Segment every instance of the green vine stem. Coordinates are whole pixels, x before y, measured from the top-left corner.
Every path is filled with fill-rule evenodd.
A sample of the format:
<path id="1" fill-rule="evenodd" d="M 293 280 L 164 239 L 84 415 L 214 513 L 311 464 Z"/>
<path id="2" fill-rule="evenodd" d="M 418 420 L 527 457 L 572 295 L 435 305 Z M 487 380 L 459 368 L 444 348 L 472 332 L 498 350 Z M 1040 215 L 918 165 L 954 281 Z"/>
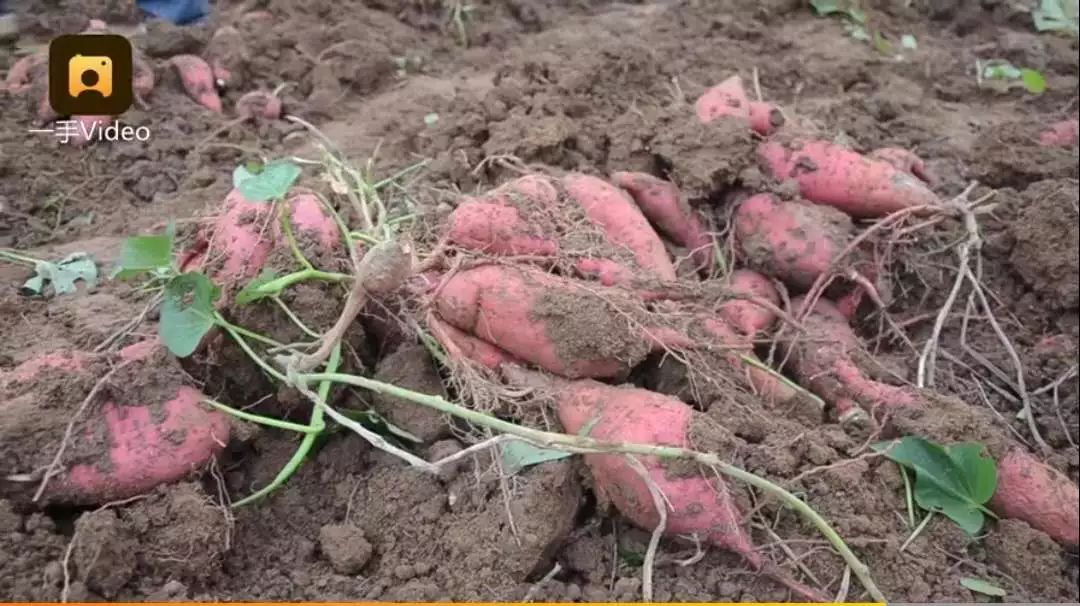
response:
<path id="1" fill-rule="evenodd" d="M 301 442 L 292 456 L 270 483 L 257 491 L 232 504 L 231 507 L 237 508 L 261 499 L 283 485 L 299 468 L 307 457 L 314 445 L 316 440 L 326 429 L 324 406 L 313 405 L 308 427 Z M 333 375 L 337 370 L 341 360 L 341 349 L 340 344 L 332 352 L 326 365 L 327 375 Z M 321 401 L 325 402 L 333 385 L 332 381 L 323 379 L 318 388 L 318 396 Z"/>
<path id="2" fill-rule="evenodd" d="M 330 382 L 342 383 L 403 399 L 449 414 L 475 424 L 518 437 L 544 448 L 554 448 L 578 454 L 613 453 L 633 454 L 663 458 L 690 459 L 759 489 L 778 498 L 814 525 L 843 558 L 874 601 L 885 603 L 886 599 L 871 577 L 869 569 L 854 553 L 825 519 L 806 503 L 777 484 L 725 462 L 716 455 L 678 447 L 602 441 L 586 437 L 544 431 L 525 427 L 454 404 L 438 396 L 423 394 L 364 377 L 338 373 L 312 373 L 308 374 L 290 374 L 291 382 Z M 325 406 L 324 400 L 317 408 Z"/>

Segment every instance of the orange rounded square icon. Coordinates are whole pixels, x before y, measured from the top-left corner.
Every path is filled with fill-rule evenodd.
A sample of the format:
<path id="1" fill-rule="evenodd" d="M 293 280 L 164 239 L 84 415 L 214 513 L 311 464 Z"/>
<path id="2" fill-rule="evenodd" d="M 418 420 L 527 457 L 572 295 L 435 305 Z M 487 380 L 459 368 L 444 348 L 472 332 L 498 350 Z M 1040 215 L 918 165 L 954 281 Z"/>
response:
<path id="1" fill-rule="evenodd" d="M 54 111 L 63 116 L 84 115 L 101 115 L 116 116 L 127 110 L 132 104 L 133 57 L 130 42 L 122 36 L 101 34 L 65 35 L 53 39 L 49 48 L 49 100 Z"/>

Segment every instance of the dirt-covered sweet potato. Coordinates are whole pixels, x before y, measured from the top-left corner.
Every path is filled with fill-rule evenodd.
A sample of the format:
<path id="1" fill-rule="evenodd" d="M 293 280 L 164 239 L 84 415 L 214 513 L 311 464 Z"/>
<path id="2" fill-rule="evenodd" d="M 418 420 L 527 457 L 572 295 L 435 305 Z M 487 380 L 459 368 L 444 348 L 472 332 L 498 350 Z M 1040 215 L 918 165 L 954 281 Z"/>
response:
<path id="1" fill-rule="evenodd" d="M 674 243 L 689 250 L 699 271 L 711 269 L 713 264 L 713 242 L 706 227 L 704 218 L 684 200 L 675 184 L 645 173 L 619 171 L 612 174 L 611 179 L 614 184 L 627 191 L 650 222 Z"/>
<path id="2" fill-rule="evenodd" d="M 779 279 L 795 290 L 806 291 L 820 275 L 828 271 L 835 258 L 849 243 L 853 226 L 850 218 L 833 208 L 794 201 L 784 201 L 771 194 L 763 193 L 749 197 L 737 206 L 733 218 L 735 239 L 750 268 Z"/>
<path id="3" fill-rule="evenodd" d="M 210 65 L 200 57 L 193 55 L 176 55 L 170 59 L 170 63 L 175 67 L 180 76 L 181 82 L 185 90 L 190 97 L 202 106 L 215 113 L 222 113 L 222 103 L 217 91 L 216 79 Z"/>
<path id="4" fill-rule="evenodd" d="M 920 179 L 884 160 L 870 158 L 830 141 L 790 138 L 783 140 L 774 137 L 759 144 L 758 154 L 774 177 L 782 181 L 791 180 L 797 183 L 803 197 L 815 203 L 833 206 L 856 218 L 872 218 L 881 217 L 907 208 L 939 205 L 942 201 Z"/>
<path id="5" fill-rule="evenodd" d="M 864 354 L 860 341 L 851 328 L 846 317 L 828 300 L 820 299 L 803 320 L 803 332 L 789 334 L 784 341 L 788 355 L 788 367 L 797 383 L 823 399 L 833 410 L 841 422 L 863 418 L 865 412 L 886 414 L 894 408 L 917 406 L 920 400 L 913 390 L 883 383 L 870 378 L 860 362 Z M 792 309 L 801 309 L 804 303 L 803 296 L 792 299 Z"/>
<path id="6" fill-rule="evenodd" d="M 74 351 L 52 353 L 23 363 L 0 377 L 0 452 L 10 475 L 46 470 L 63 443 L 69 421 L 74 423 L 63 454 L 42 496 L 45 502 L 89 506 L 148 492 L 160 484 L 177 481 L 201 469 L 229 440 L 229 424 L 222 414 L 202 406 L 203 394 L 187 384 L 186 376 L 157 339 L 133 344 L 115 354 L 93 354 Z M 4 491 L 17 488 L 22 497 L 29 497 L 39 485 L 35 482 L 16 487 L 0 487 Z M 117 370 L 93 393 L 93 389 L 112 369 Z"/>
<path id="7" fill-rule="evenodd" d="M 549 274 L 536 267 L 484 265 L 452 273 L 435 289 L 434 309 L 439 318 L 462 331 L 555 374 L 567 377 L 614 377 L 623 374 L 661 344 L 687 345 L 670 331 L 648 325 L 648 316 L 642 312 L 640 300 L 620 290 L 605 288 Z"/>

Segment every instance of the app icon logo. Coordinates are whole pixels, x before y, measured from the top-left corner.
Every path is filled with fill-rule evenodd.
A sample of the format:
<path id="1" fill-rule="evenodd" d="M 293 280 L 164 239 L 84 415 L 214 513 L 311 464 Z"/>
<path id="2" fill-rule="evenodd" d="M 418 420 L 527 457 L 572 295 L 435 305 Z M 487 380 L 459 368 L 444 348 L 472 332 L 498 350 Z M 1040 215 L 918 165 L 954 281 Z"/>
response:
<path id="1" fill-rule="evenodd" d="M 122 36 L 98 34 L 83 35 L 66 35 L 55 38 L 49 45 L 49 97 L 52 108 L 60 115 L 120 115 L 132 105 L 133 56 L 130 42 Z"/>

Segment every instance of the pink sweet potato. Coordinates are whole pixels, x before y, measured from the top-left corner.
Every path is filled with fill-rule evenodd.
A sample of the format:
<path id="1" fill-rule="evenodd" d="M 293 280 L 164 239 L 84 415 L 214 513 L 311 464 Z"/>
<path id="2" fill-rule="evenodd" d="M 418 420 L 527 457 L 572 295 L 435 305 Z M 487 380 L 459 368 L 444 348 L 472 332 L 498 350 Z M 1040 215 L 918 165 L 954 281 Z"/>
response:
<path id="1" fill-rule="evenodd" d="M 808 289 L 821 274 L 828 271 L 835 258 L 849 243 L 853 226 L 849 218 L 833 208 L 798 202 L 783 201 L 771 194 L 757 194 L 740 203 L 734 214 L 734 233 L 739 248 L 751 268 L 780 279 L 791 288 L 801 291 Z"/>
<path id="2" fill-rule="evenodd" d="M 920 401 L 912 390 L 879 382 L 867 377 L 856 361 L 856 357 L 862 354 L 861 344 L 842 313 L 829 301 L 820 299 L 803 321 L 804 333 L 786 338 L 790 371 L 798 383 L 820 397 L 832 406 L 839 420 L 843 422 L 861 417 L 859 409 L 886 414 L 893 408 L 918 406 Z M 805 299 L 798 297 L 792 301 L 792 309 L 801 309 Z"/>
<path id="3" fill-rule="evenodd" d="M 329 252 L 342 248 L 343 244 L 339 227 L 336 221 L 325 209 L 321 201 L 316 195 L 308 193 L 300 193 L 292 196 L 288 199 L 292 229 L 298 240 L 312 239 L 317 244 L 321 252 Z M 283 242 L 284 235 L 280 233 L 280 222 L 275 222 L 275 240 L 279 243 Z"/>
<path id="4" fill-rule="evenodd" d="M 928 184 L 932 184 L 934 179 L 927 169 L 922 159 L 909 150 L 902 148 L 890 147 L 875 150 L 869 154 L 870 158 L 883 161 L 891 165 L 896 169 L 914 176 Z"/>
<path id="5" fill-rule="evenodd" d="M 675 268 L 659 236 L 627 193 L 599 178 L 582 174 L 570 174 L 563 178 L 562 182 L 569 196 L 580 204 L 589 220 L 603 231 L 608 242 L 613 245 L 628 250 L 642 269 L 663 281 L 674 281 L 676 277 Z"/>
<path id="6" fill-rule="evenodd" d="M 559 249 L 557 241 L 544 234 L 540 234 L 522 218 L 519 209 L 513 206 L 481 201 L 471 201 L 460 204 L 449 216 L 448 242 L 452 244 L 470 250 L 498 256 L 530 256 L 555 257 Z"/>
<path id="7" fill-rule="evenodd" d="M 555 389 L 560 422 L 567 433 L 576 434 L 588 427 L 590 438 L 603 441 L 661 445 L 685 448 L 691 447 L 688 438 L 695 413 L 692 408 L 677 399 L 641 389 L 613 387 L 589 379 L 570 382 L 559 382 Z M 665 534 L 672 535 L 696 534 L 711 544 L 741 555 L 756 570 L 765 570 L 776 580 L 806 599 L 824 600 L 818 593 L 800 585 L 767 565 L 761 555 L 753 546 L 742 515 L 726 483 L 708 471 L 675 472 L 660 458 L 649 456 L 637 456 L 650 480 L 666 501 L 667 507 Z M 599 498 L 611 503 L 630 521 L 643 529 L 651 530 L 659 524 L 660 519 L 649 484 L 623 454 L 590 454 L 584 456 Z"/>
<path id="8" fill-rule="evenodd" d="M 775 105 L 769 102 L 757 101 L 752 101 L 750 104 L 750 124 L 752 129 L 759 134 L 763 136 L 768 136 L 772 134 L 785 124 L 785 119 L 781 110 Z"/>
<path id="9" fill-rule="evenodd" d="M 258 90 L 246 93 L 237 100 L 236 105 L 237 116 L 248 118 L 259 118 L 269 120 L 276 120 L 281 118 L 282 112 L 282 103 L 279 97 L 268 91 Z"/>
<path id="10" fill-rule="evenodd" d="M 462 331 L 443 321 L 433 314 L 429 314 L 427 320 L 428 327 L 432 334 L 444 348 L 451 359 L 461 361 L 471 361 L 489 369 L 498 370 L 507 364 L 519 362 L 513 355 L 483 340 Z"/>
<path id="11" fill-rule="evenodd" d="M 771 328 L 776 320 L 774 312 L 754 302 L 756 299 L 776 306 L 780 305 L 780 295 L 771 281 L 763 275 L 750 270 L 740 269 L 732 272 L 727 281 L 728 292 L 734 297 L 720 306 L 719 311 L 724 320 L 745 336 L 752 339 Z"/>
<path id="12" fill-rule="evenodd" d="M 1056 122 L 1040 134 L 1040 145 L 1047 146 L 1076 147 L 1080 138 L 1080 121 L 1073 119 Z"/>
<path id="13" fill-rule="evenodd" d="M 881 217 L 907 208 L 940 205 L 940 199 L 921 181 L 907 172 L 899 170 L 888 162 L 867 157 L 834 143 L 818 140 L 792 140 L 783 142 L 774 138 L 759 144 L 758 154 L 772 174 L 779 180 L 794 180 L 798 185 L 802 196 L 813 202 L 835 207 L 856 218 L 872 218 Z"/>
<path id="14" fill-rule="evenodd" d="M 207 261 L 220 263 L 214 270 L 212 277 L 217 284 L 241 284 L 256 277 L 273 249 L 271 204 L 248 201 L 238 189 L 232 189 L 225 200 L 225 206 L 209 228 L 200 232 L 199 241 L 179 259 L 180 269 L 185 271 L 202 268 Z"/>
<path id="15" fill-rule="evenodd" d="M 30 90 L 32 83 L 32 78 L 39 68 L 46 65 L 48 60 L 48 55 L 44 52 L 40 52 L 22 57 L 11 66 L 6 77 L 5 86 L 7 91 L 12 94 L 21 94 Z"/>
<path id="16" fill-rule="evenodd" d="M 206 61 L 196 55 L 178 55 L 171 58 L 170 62 L 177 70 L 180 76 L 183 87 L 189 96 L 201 105 L 215 113 L 222 113 L 222 103 L 217 91 L 216 83 L 213 71 Z"/>
<path id="17" fill-rule="evenodd" d="M 621 375 L 663 342 L 683 346 L 687 343 L 674 343 L 679 337 L 666 331 L 633 325 L 605 300 L 625 303 L 629 307 L 635 303 L 624 294 L 549 274 L 538 268 L 486 265 L 450 274 L 435 292 L 434 309 L 439 318 L 462 331 L 555 374 L 571 378 L 584 377 L 607 378 Z"/>
<path id="18" fill-rule="evenodd" d="M 740 76 L 734 75 L 707 90 L 695 103 L 695 112 L 699 120 L 703 123 L 708 123 L 720 117 L 731 117 L 745 122 L 749 125 L 751 118 L 751 111 L 750 102 Z"/>
<path id="19" fill-rule="evenodd" d="M 1023 520 L 1033 527 L 1044 532 L 1058 542 L 1075 547 L 1080 543 L 1080 490 L 1062 473 L 1040 461 L 1019 447 L 1013 447 L 998 460 L 998 484 L 990 505 L 991 509 L 1003 517 Z"/>
<path id="20" fill-rule="evenodd" d="M 628 192 L 649 221 L 663 234 L 676 244 L 690 250 L 699 271 L 712 269 L 713 243 L 705 226 L 703 217 L 684 200 L 675 184 L 645 173 L 629 172 L 616 172 L 611 175 L 612 182 Z"/>
<path id="21" fill-rule="evenodd" d="M 0 429 L 5 457 L 17 473 L 33 472 L 48 465 L 61 443 L 69 420 L 75 419 L 74 431 L 56 475 L 50 479 L 44 497 L 45 502 L 78 505 L 94 505 L 147 492 L 161 484 L 177 481 L 204 466 L 229 440 L 229 424 L 222 414 L 203 407 L 201 392 L 184 384 L 184 375 L 157 340 L 135 344 L 114 355 L 73 352 L 50 354 L 24 363 L 0 379 Z M 112 367 L 126 364 L 82 411 L 75 415 L 94 384 Z M 63 411 L 56 411 L 55 406 L 71 406 Z M 154 377 L 150 383 L 137 377 Z"/>

